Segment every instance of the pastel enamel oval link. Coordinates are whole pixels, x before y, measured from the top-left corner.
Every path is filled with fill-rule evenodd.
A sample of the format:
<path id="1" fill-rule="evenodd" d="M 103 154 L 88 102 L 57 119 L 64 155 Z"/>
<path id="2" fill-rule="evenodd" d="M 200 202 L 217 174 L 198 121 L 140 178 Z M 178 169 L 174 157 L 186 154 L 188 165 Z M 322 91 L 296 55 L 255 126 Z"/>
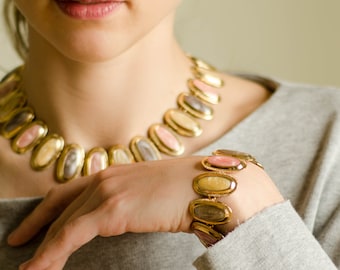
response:
<path id="1" fill-rule="evenodd" d="M 100 147 L 96 147 L 87 152 L 85 159 L 83 171 L 83 174 L 86 176 L 94 174 L 107 168 L 109 163 L 108 153 L 107 153 L 105 149 Z"/>
<path id="2" fill-rule="evenodd" d="M 162 152 L 169 155 L 173 156 L 177 156 L 183 154 L 184 150 L 184 146 L 183 145 L 173 131 L 165 125 L 161 124 L 155 124 L 150 127 L 149 131 L 149 135 L 151 139 L 158 149 Z"/>

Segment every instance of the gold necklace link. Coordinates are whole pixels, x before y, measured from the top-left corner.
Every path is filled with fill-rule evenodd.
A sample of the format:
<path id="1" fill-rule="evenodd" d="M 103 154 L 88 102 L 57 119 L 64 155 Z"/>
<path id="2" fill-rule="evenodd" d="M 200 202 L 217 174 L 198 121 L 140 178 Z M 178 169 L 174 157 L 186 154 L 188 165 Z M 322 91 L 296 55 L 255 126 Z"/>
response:
<path id="1" fill-rule="evenodd" d="M 1 133 L 4 138 L 11 140 L 11 147 L 15 153 L 22 154 L 32 150 L 32 154 L 30 163 L 33 170 L 42 170 L 56 163 L 56 170 L 55 177 L 57 181 L 63 183 L 82 175 L 91 175 L 111 165 L 162 159 L 162 154 L 173 156 L 180 156 L 185 152 L 185 148 L 179 136 L 192 137 L 197 137 L 203 132 L 198 119 L 212 120 L 214 112 L 211 106 L 220 103 L 220 96 L 216 89 L 223 86 L 223 80 L 216 73 L 215 69 L 210 65 L 194 57 L 189 56 L 193 64 L 192 69 L 193 77 L 187 80 L 188 92 L 181 93 L 177 98 L 178 108 L 168 109 L 164 115 L 163 123 L 153 124 L 148 129 L 147 136 L 136 136 L 131 139 L 129 146 L 114 145 L 108 149 L 96 147 L 86 152 L 81 145 L 65 143 L 64 137 L 57 134 L 50 134 L 48 127 L 44 122 L 36 118 L 33 108 L 27 105 L 27 97 L 21 86 L 23 66 L 17 68 L 5 76 L 0 84 L 0 117 Z"/>

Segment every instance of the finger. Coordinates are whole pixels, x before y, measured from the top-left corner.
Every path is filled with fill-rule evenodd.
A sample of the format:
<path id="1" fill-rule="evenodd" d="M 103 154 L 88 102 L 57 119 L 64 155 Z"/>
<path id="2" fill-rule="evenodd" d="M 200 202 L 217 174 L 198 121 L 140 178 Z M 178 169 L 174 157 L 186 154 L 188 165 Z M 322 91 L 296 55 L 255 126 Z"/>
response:
<path id="1" fill-rule="evenodd" d="M 67 257 L 63 257 L 65 258 L 60 259 L 53 263 L 47 268 L 45 269 L 52 270 L 60 270 L 64 269 L 64 265 L 65 266 L 67 261 Z M 31 260 L 23 264 L 19 267 L 19 270 L 26 269 L 29 267 L 32 267 L 30 266 Z"/>
<path id="2" fill-rule="evenodd" d="M 64 269 L 64 267 L 66 264 L 68 257 L 66 257 L 66 256 L 62 258 L 53 263 L 48 269 L 49 270 L 60 270 Z"/>
<path id="3" fill-rule="evenodd" d="M 96 223 L 98 221 L 98 217 L 92 213 L 81 217 L 68 223 L 56 234 L 54 238 L 50 239 L 44 246 L 43 250 L 39 250 L 39 252 L 27 263 L 21 266 L 20 270 L 40 270 L 49 269 L 54 265 L 62 262 L 62 260 L 67 260 L 72 253 L 91 240 L 98 235 Z"/>
<path id="4" fill-rule="evenodd" d="M 73 202 L 77 207 L 70 206 L 70 210 L 69 214 L 63 217 L 61 216 L 52 226 L 49 230 L 43 242 L 41 243 L 34 256 L 39 256 L 45 249 L 54 238 L 62 231 L 64 227 L 76 220 L 86 216 L 98 216 L 100 215 L 98 211 L 92 211 L 97 208 L 97 204 L 92 203 L 95 201 L 94 195 L 90 196 L 84 191 L 82 195 L 83 198 L 79 198 L 79 202 Z M 98 219 L 95 224 L 99 228 Z"/>
<path id="5" fill-rule="evenodd" d="M 95 207 L 92 202 L 92 199 L 90 195 L 92 193 L 91 190 L 87 189 L 88 190 L 83 191 L 83 193 L 69 205 L 56 221 L 52 224 L 47 233 L 44 240 L 40 246 L 37 252 L 44 247 L 44 244 L 54 237 L 65 224 L 72 221 L 79 217 L 83 216 L 91 212 Z"/>
<path id="6" fill-rule="evenodd" d="M 53 237 L 66 223 L 71 221 L 81 216 L 86 215 L 98 208 L 102 204 L 104 199 L 101 195 L 102 195 L 100 191 L 98 191 L 98 185 L 97 181 L 93 181 L 92 183 L 88 185 L 86 189 L 68 206 L 60 216 L 51 226 L 47 233 L 44 241 L 49 239 Z M 112 195 L 112 191 L 108 192 L 106 189 L 106 192 Z M 97 194 L 100 193 L 100 195 Z"/>
<path id="7" fill-rule="evenodd" d="M 92 190 L 93 189 L 92 185 L 88 185 L 87 189 L 67 208 L 64 212 L 52 225 L 45 237 L 44 241 L 40 245 L 37 251 L 35 252 L 35 256 L 37 256 L 44 251 L 46 246 L 62 229 L 66 224 L 71 222 L 83 216 L 87 215 L 91 212 L 97 208 L 98 203 L 94 203 L 97 201 L 95 197 L 96 197 Z"/>
<path id="8" fill-rule="evenodd" d="M 9 245 L 16 246 L 21 245 L 27 242 L 41 230 L 44 226 L 48 224 L 58 216 L 65 208 L 73 198 L 87 186 L 88 181 L 84 179 L 78 180 L 80 181 L 75 181 L 60 188 L 54 189 L 49 192 L 46 197 L 33 211 L 29 216 L 24 219 L 21 223 L 8 237 L 7 241 Z"/>

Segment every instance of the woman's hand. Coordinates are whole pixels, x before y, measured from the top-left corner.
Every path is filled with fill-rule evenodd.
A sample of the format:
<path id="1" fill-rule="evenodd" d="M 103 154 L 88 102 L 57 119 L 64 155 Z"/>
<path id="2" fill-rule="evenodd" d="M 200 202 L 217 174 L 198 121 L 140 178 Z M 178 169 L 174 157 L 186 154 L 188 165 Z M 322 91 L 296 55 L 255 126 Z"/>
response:
<path id="1" fill-rule="evenodd" d="M 190 201 L 198 197 L 192 189 L 192 179 L 203 170 L 199 165 L 200 157 L 187 158 L 140 163 L 111 167 L 93 176 L 78 179 L 64 185 L 59 186 L 51 190 L 43 201 L 21 224 L 9 238 L 9 244 L 14 245 L 21 245 L 29 240 L 45 225 L 57 218 L 51 226 L 43 242 L 36 252 L 33 258 L 19 269 L 62 269 L 68 258 L 72 253 L 98 235 L 103 236 L 114 236 L 129 232 L 177 232 L 181 231 L 188 232 L 192 220 L 188 212 L 188 206 Z"/>
<path id="2" fill-rule="evenodd" d="M 202 157 L 189 157 L 185 158 L 140 163 L 111 167 L 96 175 L 75 180 L 68 184 L 62 185 L 52 190 L 43 201 L 22 223 L 9 238 L 9 244 L 14 245 L 21 245 L 29 240 L 44 226 L 57 218 L 51 226 L 44 240 L 30 261 L 22 265 L 20 269 L 32 269 L 36 270 L 45 269 L 62 269 L 68 258 L 72 253 L 98 235 L 103 236 L 114 236 L 130 232 L 189 232 L 192 218 L 189 214 L 188 207 L 190 202 L 198 197 L 192 189 L 192 178 L 205 171 L 200 164 Z M 269 177 L 264 171 L 252 163 L 248 163 L 247 169 L 231 174 L 239 181 L 236 191 L 228 196 L 220 198 L 233 209 L 233 219 L 226 227 L 221 229 L 227 232 L 265 208 L 283 200 L 282 197 Z"/>

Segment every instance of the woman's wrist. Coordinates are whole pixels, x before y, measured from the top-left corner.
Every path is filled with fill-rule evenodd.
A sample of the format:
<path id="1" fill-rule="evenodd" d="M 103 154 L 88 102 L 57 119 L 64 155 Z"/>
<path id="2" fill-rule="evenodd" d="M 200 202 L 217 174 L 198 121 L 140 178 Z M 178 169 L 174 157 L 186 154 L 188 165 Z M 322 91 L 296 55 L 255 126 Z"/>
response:
<path id="1" fill-rule="evenodd" d="M 255 158 L 248 154 L 226 150 L 216 150 L 211 157 L 202 158 L 202 166 L 208 171 L 197 176 L 193 180 L 193 189 L 202 198 L 191 201 L 189 211 L 193 219 L 191 226 L 192 230 L 206 247 L 211 246 L 220 240 L 236 227 L 260 211 L 267 207 L 283 200 L 281 195 L 267 174 L 264 172 L 263 167 Z"/>

